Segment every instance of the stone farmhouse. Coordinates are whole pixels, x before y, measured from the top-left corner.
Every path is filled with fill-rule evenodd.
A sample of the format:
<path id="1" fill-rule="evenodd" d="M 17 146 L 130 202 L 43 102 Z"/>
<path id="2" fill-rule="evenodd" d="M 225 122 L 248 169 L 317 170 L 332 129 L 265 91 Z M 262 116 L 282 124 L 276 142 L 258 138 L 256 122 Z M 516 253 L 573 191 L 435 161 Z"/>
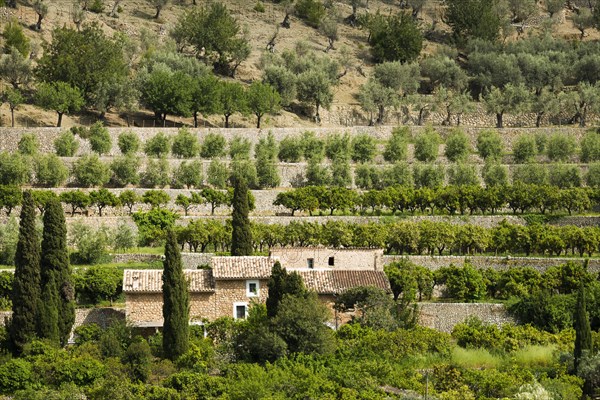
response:
<path id="1" fill-rule="evenodd" d="M 331 249 L 320 247 L 312 248 L 288 248 L 272 249 L 270 256 L 224 257 L 212 257 L 209 269 L 188 269 L 184 271 L 189 282 L 190 298 L 190 316 L 192 324 L 200 324 L 205 320 L 211 320 L 228 316 L 237 319 L 246 318 L 249 306 L 254 302 L 265 302 L 268 291 L 267 285 L 273 264 L 277 261 L 289 271 L 298 271 L 308 289 L 315 291 L 321 300 L 332 307 L 336 295 L 350 288 L 360 286 L 374 286 L 390 291 L 389 282 L 383 271 L 383 251 L 379 249 Z M 123 291 L 125 295 L 127 321 L 134 326 L 142 328 L 157 328 L 163 326 L 162 309 L 162 270 L 124 270 Z M 336 316 L 336 320 L 346 320 L 347 316 Z"/>

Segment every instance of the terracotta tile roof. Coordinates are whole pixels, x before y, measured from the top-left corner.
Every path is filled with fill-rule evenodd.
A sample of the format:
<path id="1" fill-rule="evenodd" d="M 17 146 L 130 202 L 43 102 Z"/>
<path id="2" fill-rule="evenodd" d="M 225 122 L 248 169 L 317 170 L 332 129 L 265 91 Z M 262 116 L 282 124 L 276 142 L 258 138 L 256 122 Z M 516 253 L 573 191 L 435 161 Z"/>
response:
<path id="1" fill-rule="evenodd" d="M 162 293 L 162 270 L 125 270 L 123 280 L 123 292 L 128 293 Z M 214 291 L 214 283 L 212 278 L 212 274 L 210 270 L 183 270 L 189 283 L 189 288 L 191 292 L 210 292 Z"/>
<path id="2" fill-rule="evenodd" d="M 374 286 L 389 291 L 390 287 L 389 281 L 383 271 L 366 270 L 297 270 L 303 279 L 307 289 L 315 291 L 320 294 L 336 294 L 353 287 L 360 286 Z"/>
<path id="3" fill-rule="evenodd" d="M 274 258 L 263 256 L 243 256 L 241 257 L 230 256 L 226 257 L 212 257 L 211 263 L 214 279 L 268 279 L 271 274 L 272 267 L 275 261 Z"/>

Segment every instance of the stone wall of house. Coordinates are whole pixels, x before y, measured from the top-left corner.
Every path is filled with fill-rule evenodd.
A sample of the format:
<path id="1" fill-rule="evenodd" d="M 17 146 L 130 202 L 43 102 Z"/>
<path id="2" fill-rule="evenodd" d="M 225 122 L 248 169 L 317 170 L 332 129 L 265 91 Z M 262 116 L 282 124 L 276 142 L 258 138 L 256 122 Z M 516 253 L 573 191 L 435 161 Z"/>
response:
<path id="1" fill-rule="evenodd" d="M 494 324 L 500 326 L 506 323 L 514 323 L 515 321 L 507 312 L 503 304 L 475 303 L 419 303 L 419 324 L 434 329 L 444 332 L 450 333 L 455 326 L 463 322 L 470 317 L 477 317 L 487 324 Z"/>
<path id="2" fill-rule="evenodd" d="M 279 258 L 283 266 L 289 269 L 303 269 L 308 268 L 308 260 L 313 259 L 313 269 L 323 268 L 343 269 L 362 270 L 383 270 L 383 249 L 354 249 L 350 250 L 316 247 L 304 248 L 298 247 L 296 248 L 275 248 L 271 250 L 271 256 Z"/>
<path id="3" fill-rule="evenodd" d="M 246 290 L 246 280 L 216 280 L 215 285 L 216 301 L 214 313 L 211 319 L 215 319 L 224 316 L 234 316 L 234 303 L 243 303 L 248 306 L 253 302 L 265 303 L 268 293 L 267 280 L 259 280 L 259 292 L 258 296 L 248 296 Z"/>
<path id="4" fill-rule="evenodd" d="M 563 258 L 522 257 L 504 257 L 482 256 L 467 257 L 463 256 L 404 256 L 388 255 L 384 257 L 384 264 L 386 265 L 392 262 L 407 259 L 418 265 L 434 270 L 451 265 L 462 265 L 467 261 L 477 268 L 491 268 L 499 270 L 503 270 L 513 267 L 531 267 L 541 272 L 545 271 L 549 267 L 560 265 L 570 261 L 579 262 L 583 262 L 583 259 Z M 600 260 L 596 259 L 589 259 L 588 270 L 594 273 L 600 272 Z"/>

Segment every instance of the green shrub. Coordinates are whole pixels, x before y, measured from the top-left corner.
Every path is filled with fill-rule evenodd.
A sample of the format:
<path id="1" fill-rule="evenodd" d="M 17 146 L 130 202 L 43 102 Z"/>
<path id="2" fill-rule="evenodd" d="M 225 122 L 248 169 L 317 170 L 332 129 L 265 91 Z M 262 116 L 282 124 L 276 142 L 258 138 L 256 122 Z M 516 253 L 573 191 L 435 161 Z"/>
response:
<path id="1" fill-rule="evenodd" d="M 497 132 L 493 130 L 482 130 L 479 134 L 477 138 L 477 143 L 476 147 L 479 154 L 483 159 L 494 158 L 498 158 L 502 155 L 503 147 L 502 140 Z"/>
<path id="2" fill-rule="evenodd" d="M 324 4 L 319 0 L 298 0 L 295 5 L 296 14 L 310 26 L 317 28 L 319 27 L 321 22 L 326 14 L 326 10 Z"/>
<path id="3" fill-rule="evenodd" d="M 370 164 L 360 164 L 355 169 L 355 173 L 354 180 L 357 187 L 361 189 L 380 189 L 383 174 L 377 166 Z"/>
<path id="4" fill-rule="evenodd" d="M 31 163 L 30 158 L 23 156 L 19 153 L 11 154 L 7 152 L 0 152 L 0 184 L 5 185 L 22 185 L 30 182 L 31 176 Z"/>
<path id="5" fill-rule="evenodd" d="M 79 186 L 83 187 L 102 186 L 108 182 L 111 174 L 108 166 L 100 160 L 96 154 L 88 154 L 81 157 L 74 163 L 72 172 L 76 182 Z"/>
<path id="6" fill-rule="evenodd" d="M 450 134 L 446 140 L 445 149 L 445 155 L 447 159 L 453 162 L 461 161 L 466 159 L 469 155 L 470 151 L 469 139 L 463 131 L 459 129 L 454 129 Z"/>
<path id="7" fill-rule="evenodd" d="M 553 133 L 549 138 L 546 147 L 546 153 L 548 157 L 551 161 L 557 161 L 566 162 L 574 155 L 576 147 L 576 143 L 575 138 L 567 134 L 563 133 Z"/>
<path id="8" fill-rule="evenodd" d="M 307 164 L 305 172 L 305 183 L 310 186 L 326 186 L 330 184 L 331 180 L 331 176 L 327 167 L 312 159 L 310 159 Z"/>
<path id="9" fill-rule="evenodd" d="M 178 216 L 178 214 L 164 208 L 154 208 L 147 212 L 139 211 L 132 214 L 133 219 L 138 228 L 139 239 L 142 246 L 155 245 L 163 241 L 165 237 L 166 230 L 173 227 Z"/>
<path id="10" fill-rule="evenodd" d="M 248 188 L 253 189 L 259 189 L 258 181 L 258 177 L 257 170 L 255 164 L 251 161 L 247 159 L 240 158 L 236 158 L 230 163 L 231 171 L 229 179 L 231 184 L 234 177 L 243 177 L 246 181 Z"/>
<path id="11" fill-rule="evenodd" d="M 93 0 L 91 4 L 89 6 L 89 11 L 95 13 L 99 14 L 103 12 L 104 10 L 104 1 L 102 0 Z"/>
<path id="12" fill-rule="evenodd" d="M 34 134 L 24 134 L 21 138 L 18 143 L 18 153 L 25 155 L 34 155 L 38 152 L 39 144 L 37 138 Z"/>
<path id="13" fill-rule="evenodd" d="M 73 157 L 77 151 L 79 147 L 79 141 L 71 131 L 64 131 L 55 139 L 54 143 L 54 147 L 57 155 L 61 157 Z"/>
<path id="14" fill-rule="evenodd" d="M 341 187 L 348 187 L 352 185 L 352 177 L 349 160 L 337 159 L 330 164 L 331 173 L 331 185 Z"/>
<path id="15" fill-rule="evenodd" d="M 547 135 L 546 134 L 541 132 L 538 132 L 534 135 L 535 139 L 537 151 L 537 154 L 544 154 L 545 152 L 546 146 L 548 139 Z"/>
<path id="16" fill-rule="evenodd" d="M 15 256 L 18 239 L 19 229 L 18 223 L 15 217 L 11 217 L 8 221 L 0 226 L 0 263 L 3 265 L 13 265 L 15 260 Z"/>
<path id="17" fill-rule="evenodd" d="M 393 129 L 390 139 L 386 143 L 383 155 L 385 160 L 388 162 L 395 162 L 407 159 L 408 149 L 408 144 L 410 137 L 410 131 L 408 127 L 398 127 Z"/>
<path id="18" fill-rule="evenodd" d="M 528 184 L 532 184 L 543 185 L 548 183 L 548 170 L 546 166 L 542 164 L 532 163 L 534 164 L 527 164 L 515 166 L 513 173 L 512 179 L 513 183 L 518 182 Z"/>
<path id="19" fill-rule="evenodd" d="M 170 138 L 163 133 L 164 132 L 160 132 L 146 142 L 144 146 L 144 151 L 146 155 L 156 157 L 161 157 L 169 155 L 170 145 Z"/>
<path id="20" fill-rule="evenodd" d="M 263 158 L 258 158 L 255 163 L 255 167 L 257 172 L 258 182 L 258 186 L 261 188 L 272 188 L 276 187 L 280 185 L 281 181 L 278 170 L 278 166 L 275 161 Z"/>
<path id="21" fill-rule="evenodd" d="M 122 223 L 113 231 L 113 241 L 112 245 L 115 250 L 127 250 L 132 248 L 136 246 L 137 242 L 137 236 L 133 229 L 129 225 Z"/>
<path id="22" fill-rule="evenodd" d="M 110 165 L 110 168 L 112 172 L 111 181 L 115 186 L 125 186 L 129 184 L 138 184 L 140 181 L 140 177 L 138 172 L 140 167 L 140 159 L 131 153 L 127 153 L 127 155 L 114 158 Z"/>
<path id="23" fill-rule="evenodd" d="M 98 324 L 94 323 L 90 323 L 88 324 L 80 325 L 74 329 L 75 341 L 76 345 L 81 345 L 85 343 L 98 341 L 100 339 L 102 332 L 102 328 Z"/>
<path id="24" fill-rule="evenodd" d="M 213 159 L 209 165 L 207 173 L 207 180 L 208 184 L 215 188 L 219 189 L 223 189 L 227 187 L 227 180 L 229 176 L 229 171 L 227 167 L 223 162 L 218 159 Z"/>
<path id="25" fill-rule="evenodd" d="M 78 302 L 84 304 L 98 304 L 102 301 L 108 301 L 113 302 L 120 295 L 123 282 L 123 274 L 119 269 L 112 267 L 94 266 L 86 269 L 81 268 L 76 271 L 74 275 L 75 286 Z M 98 340 L 100 336 L 100 332 L 94 333 L 94 340 Z"/>
<path id="26" fill-rule="evenodd" d="M 246 159 L 250 158 L 251 144 L 249 140 L 240 136 L 236 135 L 231 140 L 229 143 L 229 156 L 233 159 Z"/>
<path id="27" fill-rule="evenodd" d="M 373 161 L 376 153 L 376 143 L 373 137 L 365 133 L 352 137 L 351 145 L 352 149 L 352 160 L 356 162 L 364 163 Z"/>
<path id="28" fill-rule="evenodd" d="M 325 153 L 328 158 L 332 161 L 341 160 L 349 160 L 351 155 L 351 147 L 350 138 L 348 134 L 339 134 L 335 133 L 328 136 L 326 142 L 325 149 Z"/>
<path id="29" fill-rule="evenodd" d="M 173 173 L 173 182 L 172 186 L 178 188 L 186 187 L 189 188 L 198 188 L 202 186 L 203 178 L 203 169 L 202 164 L 199 160 L 195 160 L 190 162 L 184 161 L 177 167 Z"/>
<path id="30" fill-rule="evenodd" d="M 383 182 L 383 185 L 387 187 L 397 185 L 412 187 L 414 183 L 412 174 L 411 170 L 406 162 L 396 162 L 394 165 L 386 167 L 384 170 L 381 178 Z"/>
<path id="31" fill-rule="evenodd" d="M 479 180 L 475 165 L 471 164 L 461 163 L 457 163 L 448 167 L 448 180 L 449 184 L 458 186 L 465 185 L 479 185 Z"/>
<path id="32" fill-rule="evenodd" d="M 305 131 L 302 135 L 301 141 L 303 149 L 303 153 L 305 161 L 313 160 L 317 162 L 321 162 L 325 155 L 325 145 L 322 139 L 317 138 L 315 133 L 310 131 Z"/>
<path id="33" fill-rule="evenodd" d="M 97 122 L 91 126 L 89 130 L 89 139 L 92 151 L 102 155 L 110 152 L 112 148 L 112 141 L 108 129 L 103 126 L 101 122 Z"/>
<path id="34" fill-rule="evenodd" d="M 58 187 L 63 185 L 67 180 L 69 176 L 69 171 L 68 169 L 59 157 L 54 154 L 45 154 L 47 155 L 38 156 L 35 160 L 34 165 L 34 169 L 36 184 L 40 186 L 51 187 Z"/>
<path id="35" fill-rule="evenodd" d="M 600 161 L 600 133 L 596 131 L 588 131 L 584 136 L 581 142 L 581 161 L 587 163 L 596 161 Z"/>
<path id="36" fill-rule="evenodd" d="M 600 163 L 596 162 L 597 163 L 591 163 L 589 166 L 588 171 L 586 175 L 586 185 L 590 187 L 596 188 L 600 188 Z"/>
<path id="37" fill-rule="evenodd" d="M 32 365 L 27 361 L 23 359 L 11 359 L 1 364 L 0 367 L 0 393 L 12 393 L 18 390 L 26 389 L 33 384 L 35 380 Z"/>
<path id="38" fill-rule="evenodd" d="M 217 157 L 221 157 L 225 155 L 226 141 L 222 134 L 214 133 L 210 133 L 206 135 L 206 136 L 201 146 L 200 153 L 200 157 L 210 159 Z"/>
<path id="39" fill-rule="evenodd" d="M 279 148 L 278 157 L 280 161 L 284 162 L 295 163 L 299 162 L 302 158 L 303 152 L 303 148 L 302 143 L 300 138 L 290 136 L 286 136 L 279 144 Z"/>
<path id="40" fill-rule="evenodd" d="M 437 159 L 439 152 L 439 148 L 441 141 L 439 134 L 435 130 L 428 128 L 416 136 L 414 146 L 414 153 L 415 157 L 418 161 L 425 162 L 429 162 L 434 161 Z"/>
<path id="41" fill-rule="evenodd" d="M 471 302 L 485 298 L 487 290 L 481 271 L 475 269 L 472 265 L 465 263 L 462 267 L 452 266 L 440 268 L 436 273 L 436 283 L 444 283 L 446 286 L 446 295 L 452 299 Z"/>
<path id="42" fill-rule="evenodd" d="M 581 171 L 578 165 L 554 164 L 549 166 L 549 183 L 554 186 L 561 188 L 581 187 L 582 182 Z"/>
<path id="43" fill-rule="evenodd" d="M 523 134 L 518 137 L 513 145 L 512 152 L 513 150 L 513 158 L 515 163 L 523 163 L 531 161 L 536 157 L 537 153 L 537 146 L 536 142 L 535 137 L 529 134 Z"/>
<path id="44" fill-rule="evenodd" d="M 77 222 L 70 227 L 71 244 L 76 248 L 76 253 L 72 254 L 73 261 L 78 264 L 96 264 L 109 261 L 110 257 L 108 250 L 109 241 L 108 236 L 108 230 L 104 227 L 94 229 L 89 225 Z"/>
<path id="45" fill-rule="evenodd" d="M 260 13 L 264 13 L 265 12 L 265 8 L 264 4 L 260 1 L 258 1 L 253 8 L 253 10 Z"/>
<path id="46" fill-rule="evenodd" d="M 496 162 L 486 162 L 482 170 L 482 177 L 484 182 L 486 186 L 490 187 L 495 186 L 504 186 L 508 184 L 508 168 Z"/>
<path id="47" fill-rule="evenodd" d="M 122 154 L 135 154 L 140 148 L 140 140 L 137 134 L 133 132 L 129 131 L 130 132 L 123 132 L 119 135 L 118 140 L 118 146 Z"/>
<path id="48" fill-rule="evenodd" d="M 444 184 L 445 172 L 443 165 L 424 164 L 415 164 L 413 167 L 413 177 L 415 185 L 417 188 L 423 187 L 432 188 L 432 189 L 441 187 Z"/>
<path id="49" fill-rule="evenodd" d="M 184 158 L 191 158 L 196 156 L 199 151 L 199 147 L 197 137 L 193 134 L 186 128 L 181 128 L 176 135 L 173 140 L 172 147 L 172 154 L 177 157 Z"/>
<path id="50" fill-rule="evenodd" d="M 150 159 L 147 162 L 146 167 L 144 171 L 141 175 L 141 183 L 143 187 L 149 188 L 153 188 L 157 187 L 161 188 L 167 186 L 170 182 L 170 169 L 167 159 L 161 158 L 156 160 Z"/>

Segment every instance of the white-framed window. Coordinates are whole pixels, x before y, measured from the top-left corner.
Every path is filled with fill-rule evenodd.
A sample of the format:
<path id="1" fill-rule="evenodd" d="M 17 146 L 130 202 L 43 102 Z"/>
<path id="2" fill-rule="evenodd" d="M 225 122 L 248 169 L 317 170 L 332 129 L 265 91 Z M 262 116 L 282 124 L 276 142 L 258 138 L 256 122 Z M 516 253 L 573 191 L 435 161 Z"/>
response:
<path id="1" fill-rule="evenodd" d="M 246 295 L 249 297 L 255 297 L 259 296 L 260 287 L 259 285 L 259 281 L 257 280 L 247 280 L 246 283 Z"/>
<path id="2" fill-rule="evenodd" d="M 233 318 L 236 319 L 246 319 L 248 311 L 248 303 L 244 302 L 235 302 L 233 305 Z"/>
<path id="3" fill-rule="evenodd" d="M 308 258 L 307 261 L 307 268 L 310 269 L 314 269 L 314 258 Z"/>

